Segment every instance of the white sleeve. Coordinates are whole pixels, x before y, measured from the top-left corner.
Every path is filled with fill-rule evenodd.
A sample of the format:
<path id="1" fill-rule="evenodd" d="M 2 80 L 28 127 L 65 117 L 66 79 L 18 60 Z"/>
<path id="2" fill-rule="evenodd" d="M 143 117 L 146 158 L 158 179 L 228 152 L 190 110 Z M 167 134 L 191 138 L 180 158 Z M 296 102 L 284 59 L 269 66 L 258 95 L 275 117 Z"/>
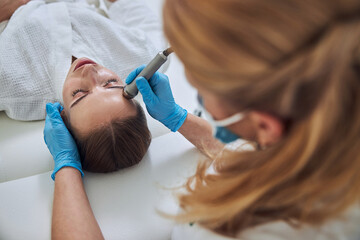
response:
<path id="1" fill-rule="evenodd" d="M 71 61 L 71 25 L 67 16 L 67 8 L 65 3 L 44 4 L 44 1 L 31 1 L 13 15 L 6 28 L 0 35 L 0 111 L 5 111 L 8 116 L 13 119 L 27 121 L 45 119 L 45 106 L 47 102 L 61 101 L 61 96 L 60 92 Z"/>
<path id="2" fill-rule="evenodd" d="M 5 21 L 0 22 L 0 34 L 3 32 L 7 25 L 8 21 L 9 20 L 5 20 Z"/>
<path id="3" fill-rule="evenodd" d="M 162 25 L 160 20 L 146 4 L 145 2 L 138 0 L 118 0 L 111 5 L 108 12 L 109 18 L 113 21 L 125 27 L 137 29 L 144 31 L 154 45 L 158 50 L 162 50 L 167 47 L 167 43 L 163 34 L 162 29 Z"/>

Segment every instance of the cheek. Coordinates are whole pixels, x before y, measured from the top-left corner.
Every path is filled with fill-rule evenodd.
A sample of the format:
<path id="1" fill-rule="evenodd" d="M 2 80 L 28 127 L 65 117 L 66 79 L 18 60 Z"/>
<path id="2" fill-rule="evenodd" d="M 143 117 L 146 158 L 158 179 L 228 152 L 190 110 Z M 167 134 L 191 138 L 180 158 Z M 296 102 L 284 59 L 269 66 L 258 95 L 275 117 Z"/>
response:
<path id="1" fill-rule="evenodd" d="M 208 95 L 203 96 L 204 103 L 207 110 L 214 118 L 219 120 L 222 119 L 223 119 L 229 116 L 229 114 L 226 110 L 225 106 L 224 106 L 223 102 L 216 97 L 212 95 L 210 95 L 206 94 Z"/>
<path id="2" fill-rule="evenodd" d="M 215 104 L 210 105 L 212 106 L 210 110 L 209 108 L 209 112 L 213 115 L 215 119 L 220 120 L 227 118 L 230 114 L 224 110 L 223 105 L 217 103 Z"/>

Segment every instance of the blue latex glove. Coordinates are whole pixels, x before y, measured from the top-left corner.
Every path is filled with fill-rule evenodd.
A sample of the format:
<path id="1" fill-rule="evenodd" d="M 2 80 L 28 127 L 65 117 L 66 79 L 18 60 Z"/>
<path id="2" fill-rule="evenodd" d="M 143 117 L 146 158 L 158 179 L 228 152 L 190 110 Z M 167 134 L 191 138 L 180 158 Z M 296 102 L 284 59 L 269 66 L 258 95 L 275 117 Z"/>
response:
<path id="1" fill-rule="evenodd" d="M 51 176 L 54 181 L 55 179 L 55 175 L 61 168 L 66 167 L 73 167 L 79 170 L 82 176 L 84 175 L 82 170 L 80 158 L 78 151 L 77 146 L 72 136 L 66 127 L 62 119 L 60 114 L 63 108 L 59 103 L 46 103 L 46 116 L 44 132 L 44 139 L 50 152 L 52 155 L 55 163 L 54 170 Z"/>
<path id="2" fill-rule="evenodd" d="M 187 111 L 176 104 L 172 94 L 169 81 L 167 76 L 161 73 L 156 72 L 148 82 L 144 77 L 140 77 L 136 79 L 136 84 L 138 89 L 141 93 L 148 112 L 155 119 L 159 121 L 167 127 L 172 131 L 175 132 L 181 127 L 185 120 L 187 116 Z M 126 84 L 130 84 L 134 79 L 145 67 L 144 65 L 139 67 L 130 73 L 126 79 Z"/>

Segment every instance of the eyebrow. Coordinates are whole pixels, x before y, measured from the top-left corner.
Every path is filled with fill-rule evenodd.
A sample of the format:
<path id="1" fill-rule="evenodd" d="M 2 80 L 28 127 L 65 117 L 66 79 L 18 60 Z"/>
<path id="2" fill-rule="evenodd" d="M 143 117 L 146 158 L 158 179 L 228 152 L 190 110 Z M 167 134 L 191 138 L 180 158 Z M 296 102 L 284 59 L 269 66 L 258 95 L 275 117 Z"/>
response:
<path id="1" fill-rule="evenodd" d="M 70 108 L 71 108 L 73 107 L 77 104 L 83 99 L 90 94 L 87 94 L 79 98 L 72 104 L 71 104 Z M 112 87 L 108 87 L 108 89 L 113 88 L 123 89 L 126 87 L 124 86 L 114 86 Z"/>

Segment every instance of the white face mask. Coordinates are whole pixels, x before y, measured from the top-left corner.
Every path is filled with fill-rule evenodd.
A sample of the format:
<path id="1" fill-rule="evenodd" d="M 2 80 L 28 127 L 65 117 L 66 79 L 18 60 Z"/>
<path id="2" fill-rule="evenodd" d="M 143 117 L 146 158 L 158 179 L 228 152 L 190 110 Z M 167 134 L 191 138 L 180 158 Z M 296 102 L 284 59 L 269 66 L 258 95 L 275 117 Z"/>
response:
<path id="1" fill-rule="evenodd" d="M 242 120 L 245 116 L 243 113 L 237 113 L 225 119 L 221 120 L 214 120 L 212 116 L 209 112 L 208 113 L 203 105 L 202 99 L 200 95 L 198 95 L 198 98 L 199 104 L 205 116 L 206 120 L 212 125 L 214 139 L 215 138 L 219 140 L 224 143 L 229 143 L 234 141 L 241 137 L 232 132 L 228 129 L 226 127 Z"/>

